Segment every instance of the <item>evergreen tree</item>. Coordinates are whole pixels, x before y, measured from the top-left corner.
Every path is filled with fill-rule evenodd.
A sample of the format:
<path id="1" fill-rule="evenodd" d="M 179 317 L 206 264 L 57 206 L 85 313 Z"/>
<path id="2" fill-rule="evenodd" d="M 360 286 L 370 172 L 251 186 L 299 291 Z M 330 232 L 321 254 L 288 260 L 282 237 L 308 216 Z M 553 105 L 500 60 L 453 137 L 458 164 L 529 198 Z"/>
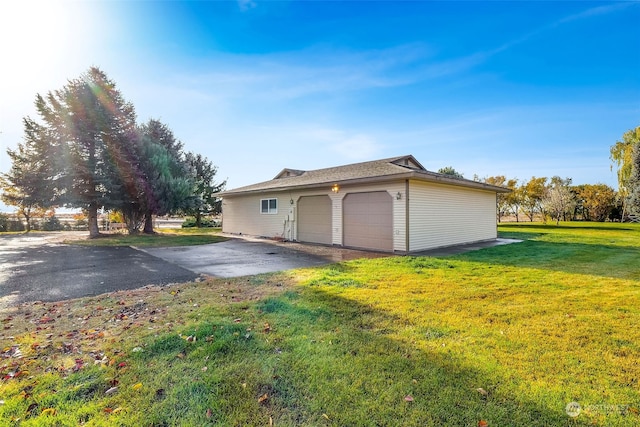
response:
<path id="1" fill-rule="evenodd" d="M 451 166 L 446 166 L 448 167 L 441 168 L 437 171 L 438 173 L 449 176 L 450 177 L 458 179 L 462 179 L 464 178 L 463 174 L 462 174 L 457 171 Z"/>
<path id="2" fill-rule="evenodd" d="M 196 221 L 196 228 L 201 226 L 202 216 L 209 214 L 216 214 L 221 212 L 221 204 L 217 194 L 225 188 L 226 184 L 226 180 L 220 183 L 216 184 L 214 180 L 217 173 L 217 167 L 212 164 L 207 158 L 200 155 L 188 152 L 185 157 L 185 161 L 191 177 L 195 184 L 194 198 L 188 208 L 184 209 L 184 212 L 195 217 Z"/>
<path id="3" fill-rule="evenodd" d="M 113 82 L 98 68 L 93 67 L 80 77 L 69 81 L 62 89 L 48 93 L 46 97 L 37 94 L 35 104 L 41 123 L 25 117 L 25 144 L 37 146 L 38 150 L 28 151 L 29 162 L 43 163 L 42 170 L 49 172 L 40 175 L 42 188 L 47 190 L 46 199 L 34 193 L 35 198 L 41 197 L 44 204 L 51 205 L 55 204 L 84 209 L 87 214 L 90 237 L 99 235 L 97 213 L 100 206 L 108 209 L 121 206 L 125 199 L 135 199 L 135 178 L 137 174 L 137 166 L 133 141 L 135 140 L 135 112 L 133 106 L 125 101 Z"/>
<path id="4" fill-rule="evenodd" d="M 53 205 L 50 188 L 46 184 L 51 181 L 52 173 L 47 163 L 36 159 L 47 159 L 47 153 L 42 151 L 47 146 L 42 144 L 40 133 L 43 129 L 28 127 L 24 142 L 19 144 L 15 150 L 8 149 L 7 153 L 11 160 L 12 166 L 8 173 L 0 175 L 0 187 L 3 191 L 1 199 L 4 203 L 11 206 L 16 206 L 19 214 L 25 218 L 27 232 L 31 231 L 31 220 L 35 213 Z"/>
<path id="5" fill-rule="evenodd" d="M 187 165 L 183 160 L 182 148 L 183 144 L 176 140 L 172 131 L 164 124 L 153 118 L 139 128 L 140 169 L 142 173 L 139 204 L 140 212 L 144 218 L 144 233 L 153 233 L 152 215 L 163 215 L 187 208 L 192 202 L 195 184 L 190 175 Z"/>

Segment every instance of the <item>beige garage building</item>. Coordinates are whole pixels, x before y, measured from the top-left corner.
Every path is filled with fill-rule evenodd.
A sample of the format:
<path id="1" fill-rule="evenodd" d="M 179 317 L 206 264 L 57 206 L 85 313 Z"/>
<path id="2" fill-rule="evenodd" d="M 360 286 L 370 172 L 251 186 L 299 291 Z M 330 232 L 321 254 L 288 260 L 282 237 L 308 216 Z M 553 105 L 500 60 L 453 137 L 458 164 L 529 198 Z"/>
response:
<path id="1" fill-rule="evenodd" d="M 229 233 L 391 252 L 409 253 L 440 247 L 497 239 L 496 212 L 496 194 L 510 191 L 504 188 L 427 171 L 412 155 L 309 171 L 284 169 L 272 180 L 223 192 L 223 232 Z"/>

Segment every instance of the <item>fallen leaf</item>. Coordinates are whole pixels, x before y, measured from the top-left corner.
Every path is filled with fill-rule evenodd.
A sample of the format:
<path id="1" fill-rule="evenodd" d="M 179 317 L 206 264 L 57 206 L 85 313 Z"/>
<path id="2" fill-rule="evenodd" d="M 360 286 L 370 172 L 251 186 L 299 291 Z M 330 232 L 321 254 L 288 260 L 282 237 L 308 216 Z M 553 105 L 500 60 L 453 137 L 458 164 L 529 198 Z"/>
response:
<path id="1" fill-rule="evenodd" d="M 32 413 L 38 406 L 38 404 L 34 402 L 35 403 L 31 403 L 27 409 L 26 413 Z"/>
<path id="2" fill-rule="evenodd" d="M 414 400 L 414 398 L 410 395 L 406 395 L 404 398 L 405 401 L 408 402 L 413 402 Z"/>
<path id="3" fill-rule="evenodd" d="M 133 390 L 140 390 L 138 389 L 142 388 L 143 384 L 141 383 L 137 383 L 132 386 Z"/>
<path id="4" fill-rule="evenodd" d="M 116 413 L 120 412 L 125 410 L 121 407 L 117 407 L 119 408 L 115 408 L 112 412 L 112 414 L 118 414 Z"/>
<path id="5" fill-rule="evenodd" d="M 329 416 L 325 413 L 323 413 L 322 416 L 323 417 L 328 420 L 330 420 Z"/>
<path id="6" fill-rule="evenodd" d="M 29 371 L 25 370 L 19 370 L 21 371 L 17 371 L 13 376 L 13 378 L 17 378 L 21 376 L 27 376 L 29 375 Z"/>
<path id="7" fill-rule="evenodd" d="M 108 414 L 112 413 L 113 411 L 113 409 L 109 407 L 105 407 L 103 410 L 103 412 L 104 412 Z"/>
<path id="8" fill-rule="evenodd" d="M 56 411 L 54 408 L 45 408 L 41 413 L 41 415 L 55 415 Z"/>
<path id="9" fill-rule="evenodd" d="M 207 408 L 206 415 L 207 418 L 211 418 L 213 414 L 212 410 L 209 408 L 208 410 Z"/>
<path id="10" fill-rule="evenodd" d="M 118 387 L 117 386 L 113 386 L 115 387 L 112 387 L 107 390 L 106 390 L 105 394 L 109 395 L 114 393 L 118 391 Z"/>
<path id="11" fill-rule="evenodd" d="M 488 394 L 488 392 L 482 388 L 477 388 L 476 391 L 482 395 L 485 396 L 489 395 Z"/>
<path id="12" fill-rule="evenodd" d="M 258 403 L 263 403 L 267 401 L 269 397 L 267 393 L 264 394 L 258 398 Z"/>
<path id="13" fill-rule="evenodd" d="M 478 421 L 478 427 L 488 427 L 488 425 L 487 421 L 483 420 L 479 420 L 481 421 Z"/>

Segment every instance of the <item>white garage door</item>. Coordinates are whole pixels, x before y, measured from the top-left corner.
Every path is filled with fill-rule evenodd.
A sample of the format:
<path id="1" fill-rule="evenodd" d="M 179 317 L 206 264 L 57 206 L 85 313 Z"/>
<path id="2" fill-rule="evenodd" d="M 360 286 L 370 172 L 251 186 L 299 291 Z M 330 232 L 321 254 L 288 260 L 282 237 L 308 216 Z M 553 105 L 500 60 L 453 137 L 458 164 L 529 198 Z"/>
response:
<path id="1" fill-rule="evenodd" d="M 305 242 L 328 244 L 332 243 L 331 225 L 332 217 L 332 206 L 331 199 L 326 196 L 305 196 L 300 198 L 298 202 L 298 213 L 297 217 L 298 223 L 298 241 Z"/>
<path id="2" fill-rule="evenodd" d="M 393 215 L 392 206 L 393 200 L 389 192 L 377 192 L 352 193 L 345 196 L 343 200 L 343 213 L 344 245 L 351 247 L 385 251 L 393 251 Z"/>

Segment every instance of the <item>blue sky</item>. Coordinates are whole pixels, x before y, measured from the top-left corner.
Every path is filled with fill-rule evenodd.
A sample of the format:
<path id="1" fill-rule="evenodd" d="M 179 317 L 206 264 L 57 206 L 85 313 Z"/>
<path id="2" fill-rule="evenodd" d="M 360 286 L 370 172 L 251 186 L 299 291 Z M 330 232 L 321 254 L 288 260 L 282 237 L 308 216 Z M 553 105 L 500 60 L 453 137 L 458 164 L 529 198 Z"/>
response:
<path id="1" fill-rule="evenodd" d="M 0 172 L 10 167 L 5 148 L 13 148 L 22 137 L 22 117 L 35 114 L 33 103 L 36 94 L 55 90 L 93 65 L 101 67 L 117 84 L 124 96 L 135 105 L 140 122 L 156 117 L 169 125 L 188 150 L 204 154 L 218 166 L 220 179 L 228 178 L 228 189 L 270 179 L 284 168 L 313 169 L 412 153 L 428 170 L 452 166 L 466 177 L 500 175 L 525 180 L 534 175 L 572 177 L 575 184 L 603 182 L 617 188 L 615 173 L 610 171 L 609 148 L 627 130 L 640 124 L 640 2 L 410 2 L 239 1 L 235 2 L 96 1 L 3 2 L 0 8 L 0 39 L 4 42 L 0 79 Z"/>

